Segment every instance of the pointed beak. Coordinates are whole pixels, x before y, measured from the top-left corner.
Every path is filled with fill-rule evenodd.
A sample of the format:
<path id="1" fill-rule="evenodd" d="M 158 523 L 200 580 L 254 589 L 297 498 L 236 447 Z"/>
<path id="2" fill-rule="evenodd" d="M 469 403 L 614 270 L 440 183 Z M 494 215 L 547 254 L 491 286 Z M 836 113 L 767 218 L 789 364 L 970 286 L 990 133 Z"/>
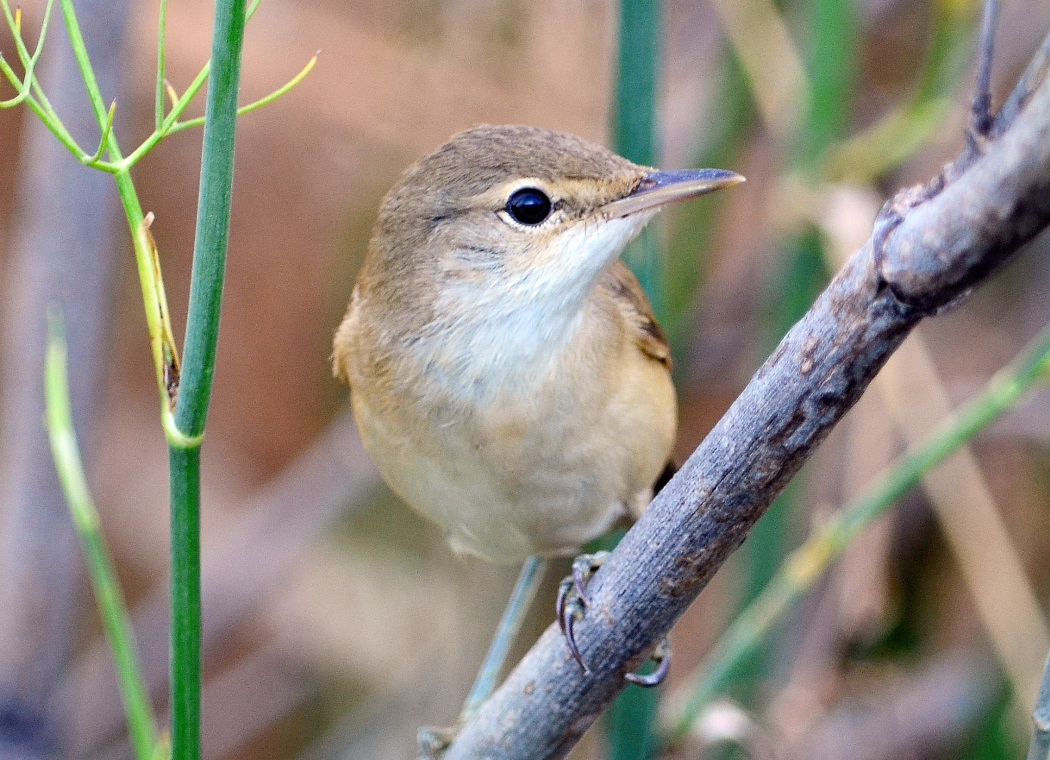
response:
<path id="1" fill-rule="evenodd" d="M 667 204 L 692 198 L 744 182 L 746 178 L 734 172 L 716 169 L 698 169 L 700 170 L 655 171 L 645 175 L 640 183 L 629 195 L 609 203 L 602 207 L 602 212 L 612 218 L 621 218 L 651 209 L 656 209 Z"/>

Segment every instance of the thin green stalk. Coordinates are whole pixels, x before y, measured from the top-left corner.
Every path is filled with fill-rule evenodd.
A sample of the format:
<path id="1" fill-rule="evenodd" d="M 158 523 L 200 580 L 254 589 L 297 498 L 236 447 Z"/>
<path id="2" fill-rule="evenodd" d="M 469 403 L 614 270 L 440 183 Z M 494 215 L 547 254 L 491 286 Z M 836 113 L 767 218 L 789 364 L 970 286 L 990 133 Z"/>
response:
<path id="1" fill-rule="evenodd" d="M 310 72 L 316 64 L 319 53 L 314 55 L 300 71 L 284 85 L 283 85 L 264 97 L 238 108 L 238 116 L 242 116 L 270 104 L 289 92 L 297 86 Z M 168 135 L 204 125 L 205 121 L 204 116 L 172 124 L 166 133 Z"/>
<path id="2" fill-rule="evenodd" d="M 53 7 L 53 0 L 49 0 L 45 6 L 44 15 L 35 51 L 30 55 L 21 34 L 21 20 L 19 12 L 12 13 L 9 3 L 4 0 L 2 7 L 6 20 L 13 33 L 18 53 L 24 69 L 21 85 L 14 84 L 17 79 L 12 72 L 8 76 L 16 87 L 17 93 L 15 97 L 6 101 L 0 101 L 0 108 L 6 108 L 16 106 L 22 102 L 29 96 L 34 78 L 35 69 L 43 49 Z"/>
<path id="3" fill-rule="evenodd" d="M 856 6 L 841 0 L 808 0 L 805 6 L 807 15 L 805 25 L 810 35 L 807 68 L 812 90 L 809 112 L 799 135 L 803 168 L 812 172 L 828 146 L 845 135 L 852 99 L 860 49 L 860 29 Z"/>
<path id="4" fill-rule="evenodd" d="M 114 659 L 132 745 L 138 760 L 152 760 L 158 741 L 156 723 L 143 676 L 128 612 L 104 538 L 101 533 L 98 515 L 85 476 L 73 426 L 69 392 L 66 345 L 59 316 L 52 315 L 45 374 L 47 428 L 56 469 L 86 558 L 88 571 L 107 639 Z"/>
<path id="5" fill-rule="evenodd" d="M 182 96 L 178 98 L 162 122 L 122 163 L 122 168 L 128 169 L 149 152 L 177 126 L 178 120 L 196 97 L 202 87 L 208 80 L 212 70 L 213 60 L 209 60 L 201 69 Z M 250 20 L 260 5 L 261 0 L 252 0 L 245 18 L 245 23 Z M 159 87 L 161 91 L 165 88 L 158 74 Z M 161 100 L 161 110 L 163 107 L 163 100 Z"/>
<path id="6" fill-rule="evenodd" d="M 656 133 L 656 108 L 660 75 L 661 4 L 652 0 L 621 0 L 616 90 L 616 106 L 612 128 L 614 149 L 628 159 L 644 165 L 654 165 L 658 156 Z"/>
<path id="7" fill-rule="evenodd" d="M 165 117 L 166 75 L 166 47 L 167 39 L 166 32 L 167 10 L 168 0 L 160 0 L 158 27 L 157 70 L 155 88 L 155 132 L 160 132 Z"/>
<path id="8" fill-rule="evenodd" d="M 122 155 L 117 139 L 111 128 L 111 109 L 107 109 L 90 61 L 72 0 L 62 0 L 61 4 L 72 47 L 101 132 L 99 155 L 106 151 L 115 167 L 113 172 L 132 236 L 155 368 L 164 426 L 169 440 L 179 439 L 178 432 L 170 420 L 171 413 L 167 391 L 163 317 L 168 311 L 166 303 L 161 302 L 162 286 L 143 210 L 127 167 L 121 167 Z M 100 162 L 92 162 L 90 156 L 80 155 L 80 159 L 86 163 L 101 168 Z M 42 105 L 49 107 L 42 91 L 37 92 Z"/>
<path id="9" fill-rule="evenodd" d="M 201 756 L 201 735 L 202 635 L 200 569 L 200 449 L 169 446 L 169 469 L 171 504 L 171 579 L 172 599 L 170 689 L 172 756 L 178 760 L 199 760 Z"/>
<path id="10" fill-rule="evenodd" d="M 42 88 L 33 75 L 35 65 L 42 49 L 53 0 L 45 7 L 45 19 L 36 49 L 30 54 L 21 35 L 20 14 L 11 11 L 8 0 L 0 0 L 9 27 L 14 35 L 18 52 L 26 73 L 24 77 L 19 77 L 10 65 L 0 55 L 0 70 L 16 89 L 16 96 L 6 101 L 0 101 L 0 108 L 12 107 L 24 102 L 67 149 L 85 165 L 115 175 L 125 174 L 166 137 L 177 132 L 203 125 L 204 117 L 178 121 L 207 81 L 211 70 L 211 61 L 203 67 L 182 96 L 172 95 L 172 108 L 165 116 L 166 68 L 166 0 L 162 0 L 161 15 L 158 34 L 158 70 L 155 98 L 155 130 L 127 156 L 122 156 L 115 141 L 110 135 L 115 104 L 105 109 L 71 0 L 62 0 L 63 12 L 69 25 L 70 37 L 78 64 L 102 131 L 102 138 L 96 151 L 90 154 L 75 141 L 51 106 Z M 290 91 L 311 71 L 317 60 L 316 53 L 298 74 L 275 91 L 239 109 L 238 114 L 243 115 L 269 104 Z M 246 13 L 246 21 L 251 20 L 262 0 L 253 0 Z"/>
<path id="11" fill-rule="evenodd" d="M 996 375 L 982 394 L 962 407 L 924 442 L 910 449 L 863 495 L 849 504 L 788 557 L 777 574 L 759 597 L 732 624 L 712 650 L 705 664 L 699 668 L 683 691 L 690 695 L 686 704 L 668 723 L 667 740 L 674 745 L 686 736 L 706 705 L 722 690 L 745 659 L 755 650 L 777 622 L 797 603 L 860 532 L 920 482 L 929 471 L 1014 406 L 1033 388 L 1050 380 L 1050 331 L 1048 327 L 1014 363 Z"/>
<path id="12" fill-rule="evenodd" d="M 21 15 L 19 10 L 12 13 L 8 0 L 0 0 L 0 6 L 3 10 L 6 22 L 16 42 L 16 47 L 24 69 L 24 77 L 19 77 L 9 63 L 0 54 L 0 71 L 16 89 L 18 93 L 12 100 L 0 102 L 0 108 L 12 107 L 24 102 L 38 117 L 48 130 L 52 132 L 62 145 L 79 159 L 83 156 L 84 152 L 66 129 L 46 98 L 35 76 L 35 60 L 42 50 L 47 31 L 50 25 L 50 20 L 53 3 L 49 2 L 45 8 L 44 18 L 35 52 L 30 57 L 21 32 Z"/>
<path id="13" fill-rule="evenodd" d="M 200 435 L 204 429 L 212 385 L 224 278 L 233 182 L 235 136 L 241 53 L 245 21 L 245 0 L 222 0 L 217 7 L 202 154 L 202 167 L 188 316 L 184 349 L 183 375 L 175 414 L 179 428 L 189 435 Z"/>
<path id="14" fill-rule="evenodd" d="M 170 449 L 172 516 L 172 671 L 171 678 L 172 752 L 157 742 L 152 715 L 145 731 L 140 698 L 131 695 L 129 719 L 140 759 L 173 756 L 182 760 L 197 760 L 200 756 L 201 628 L 200 607 L 200 450 L 212 385 L 228 236 L 240 61 L 244 27 L 261 2 L 253 0 L 246 13 L 245 0 L 223 0 L 217 6 L 212 58 L 165 116 L 166 0 L 162 0 L 158 47 L 156 130 L 125 159 L 112 130 L 116 104 L 106 108 L 80 28 L 72 0 L 60 0 L 69 38 L 102 136 L 97 151 L 89 156 L 67 131 L 34 75 L 52 5 L 49 0 L 37 49 L 30 55 L 21 35 L 20 13 L 12 13 L 7 0 L 0 0 L 9 27 L 13 32 L 26 76 L 22 80 L 0 55 L 0 72 L 17 88 L 16 98 L 0 104 L 3 108 L 25 102 L 64 146 L 85 165 L 113 174 L 132 235 L 160 397 L 162 421 Z M 186 343 L 186 365 L 181 374 L 160 271 L 159 256 L 148 229 L 153 216 L 145 217 L 129 170 L 167 134 L 199 124 L 201 120 L 178 121 L 205 82 L 209 81 L 199 206 Z M 292 89 L 315 64 L 316 55 L 290 83 L 240 111 L 246 112 L 265 105 Z M 96 546 L 84 548 L 93 566 L 106 558 Z M 69 498 L 76 518 L 86 514 L 74 506 L 74 495 L 83 502 L 87 486 Z M 114 585 L 111 577 L 105 592 L 112 597 Z"/>
<path id="15" fill-rule="evenodd" d="M 121 156 L 115 135 L 106 129 L 109 110 L 106 105 L 94 72 L 72 0 L 61 0 L 61 5 L 68 32 L 68 36 L 84 82 L 86 91 L 100 129 L 104 136 L 105 149 L 109 152 L 114 160 L 120 160 Z"/>
<path id="16" fill-rule="evenodd" d="M 661 68 L 662 3 L 658 0 L 621 0 L 615 102 L 612 130 L 613 147 L 621 155 L 642 165 L 656 165 L 658 156 L 657 123 L 658 92 Z M 654 727 L 660 692 L 656 689 L 627 688 L 612 704 L 604 721 L 609 747 L 608 760 L 635 760 L 651 756 L 657 745 Z M 645 229 L 625 253 L 623 258 L 637 276 L 651 303 L 658 320 L 666 316 L 666 276 L 660 242 L 655 230 Z"/>
<path id="17" fill-rule="evenodd" d="M 613 149 L 621 155 L 641 165 L 655 165 L 658 157 L 656 118 L 660 72 L 662 3 L 657 0 L 621 0 L 615 105 L 612 129 Z M 638 277 L 652 304 L 658 318 L 662 317 L 665 287 L 661 251 L 655 232 L 645 230 L 626 252 L 623 258 Z"/>
<path id="18" fill-rule="evenodd" d="M 244 0 L 219 0 L 216 9 L 203 145 L 201 179 L 183 366 L 174 415 L 177 429 L 193 441 L 187 444 L 169 441 L 172 536 L 172 630 L 171 700 L 173 757 L 183 760 L 200 760 L 201 659 L 200 550 L 200 437 L 204 432 L 213 379 L 229 230 L 241 53 L 246 20 Z"/>

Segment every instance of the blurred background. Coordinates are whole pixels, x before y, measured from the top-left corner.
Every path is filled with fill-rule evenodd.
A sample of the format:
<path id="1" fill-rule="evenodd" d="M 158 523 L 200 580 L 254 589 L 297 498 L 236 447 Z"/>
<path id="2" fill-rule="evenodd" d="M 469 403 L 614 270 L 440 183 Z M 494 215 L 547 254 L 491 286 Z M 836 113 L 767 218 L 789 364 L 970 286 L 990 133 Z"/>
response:
<path id="1" fill-rule="evenodd" d="M 346 414 L 346 390 L 332 379 L 328 357 L 382 194 L 412 160 L 473 123 L 526 123 L 570 131 L 613 146 L 620 5 L 610 0 L 349 0 L 266 0 L 247 30 L 242 86 L 245 103 L 281 86 L 320 48 L 318 67 L 290 95 L 241 120 L 222 334 L 204 458 L 205 754 L 207 758 L 408 758 L 418 725 L 453 722 L 517 572 L 452 555 L 441 535 L 389 495 L 369 465 Z M 979 5 L 965 0 L 665 0 L 660 25 L 655 162 L 663 168 L 714 165 L 746 174 L 746 186 L 675 210 L 656 234 L 665 252 L 657 302 L 674 345 L 682 417 L 678 458 L 685 459 L 843 259 L 866 238 L 880 205 L 897 189 L 933 176 L 965 143 Z M 112 667 L 39 422 L 45 304 L 63 302 L 69 327 L 78 431 L 104 528 L 128 600 L 156 706 L 163 711 L 167 686 L 167 458 L 131 246 L 107 177 L 90 178 L 22 108 L 0 110 L 0 478 L 0 757 L 130 758 Z M 1050 639 L 1043 614 L 1049 586 L 1050 396 L 1037 393 L 868 531 L 746 665 L 670 757 L 899 758 L 1017 758 L 1025 751 L 1035 690 Z M 1044 239 L 958 308 L 923 325 L 674 631 L 673 692 L 790 551 L 950 409 L 975 393 L 1050 320 L 1050 259 Z M 185 327 L 201 136 L 189 130 L 166 141 L 133 172 L 159 247 L 177 334 Z M 127 151 L 152 130 L 157 4 L 78 3 L 88 38 L 109 52 L 118 73 L 103 79 L 105 97 L 118 99 L 116 133 Z M 1000 20 L 992 96 L 1001 103 L 1050 28 L 1050 6 L 1039 0 L 1010 0 Z M 209 55 L 212 4 L 185 0 L 168 11 L 168 80 L 181 93 Z M 87 146 L 99 138 L 83 112 L 60 24 L 44 48 L 44 82 Z M 573 758 L 641 757 L 596 729 Z M 523 648 L 553 619 L 554 576 L 533 613 Z M 43 2 L 23 3 L 27 30 L 39 27 Z M 11 59 L 12 39 L 0 33 L 0 49 Z"/>

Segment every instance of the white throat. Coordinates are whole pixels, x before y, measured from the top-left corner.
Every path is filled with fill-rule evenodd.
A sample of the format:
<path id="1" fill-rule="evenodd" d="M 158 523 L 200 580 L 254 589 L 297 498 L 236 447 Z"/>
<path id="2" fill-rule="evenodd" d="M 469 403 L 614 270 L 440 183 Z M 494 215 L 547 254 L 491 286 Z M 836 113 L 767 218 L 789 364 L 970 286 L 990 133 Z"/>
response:
<path id="1" fill-rule="evenodd" d="M 547 242 L 547 247 L 529 266 L 516 269 L 508 265 L 501 273 L 465 280 L 443 290 L 439 313 L 460 315 L 455 323 L 443 326 L 439 352 L 434 358 L 439 377 L 456 394 L 492 396 L 523 391 L 523 386 L 543 377 L 553 361 L 565 350 L 584 320 L 585 305 L 599 278 L 656 212 L 617 219 L 585 221 L 571 226 Z"/>

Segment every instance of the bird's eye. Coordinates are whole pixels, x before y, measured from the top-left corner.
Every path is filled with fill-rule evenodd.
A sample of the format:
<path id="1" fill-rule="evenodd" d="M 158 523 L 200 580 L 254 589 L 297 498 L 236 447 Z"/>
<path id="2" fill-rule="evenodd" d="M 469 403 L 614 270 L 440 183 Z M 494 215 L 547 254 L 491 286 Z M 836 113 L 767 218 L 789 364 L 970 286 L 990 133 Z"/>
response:
<path id="1" fill-rule="evenodd" d="M 514 192 L 507 201 L 506 209 L 510 216 L 518 222 L 525 225 L 537 225 L 541 223 L 550 215 L 552 208 L 551 200 L 545 193 L 535 188 L 523 188 Z"/>

